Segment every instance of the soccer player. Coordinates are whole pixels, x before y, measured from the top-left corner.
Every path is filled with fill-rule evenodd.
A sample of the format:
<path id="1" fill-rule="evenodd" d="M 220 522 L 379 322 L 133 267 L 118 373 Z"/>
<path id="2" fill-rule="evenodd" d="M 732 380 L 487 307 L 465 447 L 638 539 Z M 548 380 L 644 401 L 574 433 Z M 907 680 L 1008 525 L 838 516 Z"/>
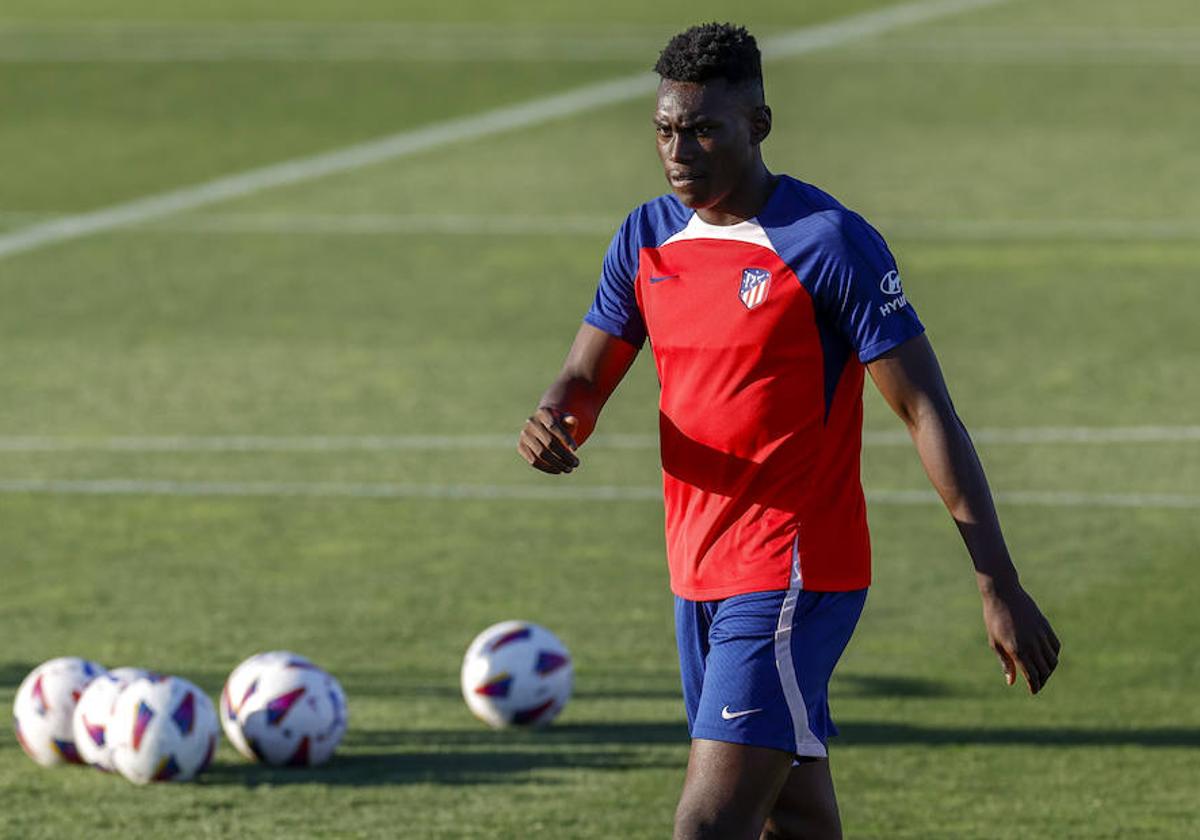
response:
<path id="1" fill-rule="evenodd" d="M 560 372 L 521 431 L 517 450 L 533 467 L 548 473 L 571 473 L 579 464 L 577 451 L 648 337 L 660 381 L 660 429 L 668 561 L 691 751 L 675 822 L 675 838 L 838 838 L 841 827 L 826 751 L 826 737 L 835 733 L 827 703 L 827 681 L 857 622 L 870 580 L 870 547 L 859 470 L 864 370 L 907 427 L 930 479 L 957 525 L 975 568 L 987 634 L 1010 686 L 1021 672 L 1032 694 L 1041 690 L 1057 665 L 1060 644 L 1048 621 L 1022 587 L 1008 553 L 982 467 L 948 394 L 934 351 L 902 287 L 897 265 L 880 235 L 867 222 L 815 187 L 766 169 L 760 150 L 771 129 L 756 41 L 744 28 L 712 23 L 691 28 L 670 40 L 654 68 L 661 78 L 654 121 L 658 151 L 672 192 L 634 209 L 617 232 L 602 263 L 598 291 Z"/>

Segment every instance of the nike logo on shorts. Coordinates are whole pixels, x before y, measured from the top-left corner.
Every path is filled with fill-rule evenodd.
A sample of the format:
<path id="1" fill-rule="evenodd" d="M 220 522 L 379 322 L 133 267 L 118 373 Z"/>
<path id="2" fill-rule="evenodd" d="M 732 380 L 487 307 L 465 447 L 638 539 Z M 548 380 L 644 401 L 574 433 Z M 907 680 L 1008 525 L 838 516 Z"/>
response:
<path id="1" fill-rule="evenodd" d="M 672 279 L 678 278 L 680 276 L 677 274 L 653 277 L 651 277 L 649 282 L 652 284 L 661 282 Z"/>
<path id="2" fill-rule="evenodd" d="M 728 704 L 721 710 L 721 717 L 725 720 L 731 720 L 759 712 L 764 710 L 760 708 L 744 710 L 734 712 L 730 712 Z"/>

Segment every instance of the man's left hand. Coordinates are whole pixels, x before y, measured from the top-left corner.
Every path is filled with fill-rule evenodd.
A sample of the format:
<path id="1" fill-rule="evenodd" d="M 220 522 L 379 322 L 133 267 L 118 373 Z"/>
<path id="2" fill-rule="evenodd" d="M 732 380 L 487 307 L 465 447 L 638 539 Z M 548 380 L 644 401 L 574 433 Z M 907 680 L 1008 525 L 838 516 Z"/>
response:
<path id="1" fill-rule="evenodd" d="M 1043 687 L 1057 666 L 1061 644 L 1053 629 L 1032 598 L 1019 584 L 1014 583 L 1007 587 L 983 594 L 983 612 L 990 645 L 1001 661 L 1007 685 L 1013 685 L 1016 681 L 1018 668 L 1025 678 L 1031 694 L 1037 694 Z"/>

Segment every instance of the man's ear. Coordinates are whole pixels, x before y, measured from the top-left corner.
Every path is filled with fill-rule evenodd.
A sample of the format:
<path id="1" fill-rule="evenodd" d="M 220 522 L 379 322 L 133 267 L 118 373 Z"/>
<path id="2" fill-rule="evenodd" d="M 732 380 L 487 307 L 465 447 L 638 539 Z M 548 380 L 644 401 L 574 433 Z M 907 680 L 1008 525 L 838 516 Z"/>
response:
<path id="1" fill-rule="evenodd" d="M 770 133 L 772 125 L 772 111 L 766 104 L 754 106 L 750 117 L 751 135 L 751 142 L 755 145 L 762 143 Z"/>

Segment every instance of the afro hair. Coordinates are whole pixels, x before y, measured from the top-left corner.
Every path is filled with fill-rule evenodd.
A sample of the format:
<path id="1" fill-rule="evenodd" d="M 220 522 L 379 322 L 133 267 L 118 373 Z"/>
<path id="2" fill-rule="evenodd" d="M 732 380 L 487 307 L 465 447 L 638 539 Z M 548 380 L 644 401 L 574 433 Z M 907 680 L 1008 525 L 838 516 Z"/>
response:
<path id="1" fill-rule="evenodd" d="M 762 84 L 761 57 L 754 37 L 743 27 L 727 23 L 712 22 L 694 26 L 674 36 L 660 54 L 654 69 L 662 78 L 680 82 L 705 82 L 721 78 L 731 85 Z"/>

